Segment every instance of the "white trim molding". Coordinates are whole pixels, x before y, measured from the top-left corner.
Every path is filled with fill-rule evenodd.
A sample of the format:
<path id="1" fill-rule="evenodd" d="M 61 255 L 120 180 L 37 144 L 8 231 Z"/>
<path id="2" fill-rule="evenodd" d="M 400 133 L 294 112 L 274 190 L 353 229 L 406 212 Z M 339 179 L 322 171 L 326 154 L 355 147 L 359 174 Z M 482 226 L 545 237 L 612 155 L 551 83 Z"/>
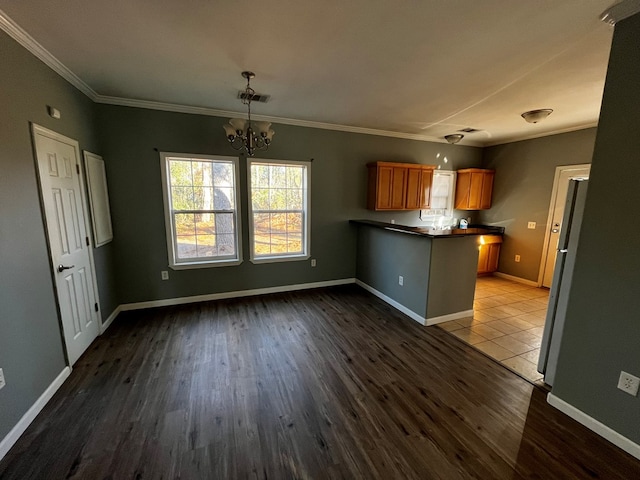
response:
<path id="1" fill-rule="evenodd" d="M 355 281 L 356 284 L 374 295 L 395 308 L 409 317 L 422 325 L 427 325 L 427 319 L 414 312 L 403 305 L 367 284 L 357 279 Z"/>
<path id="2" fill-rule="evenodd" d="M 4 438 L 0 443 L 0 461 L 4 457 L 32 422 L 69 376 L 71 372 L 71 367 L 67 366 L 62 371 L 22 417 L 19 421 Z"/>
<path id="3" fill-rule="evenodd" d="M 120 311 L 127 311 L 165 306 L 169 306 L 193 303 L 222 299 L 237 298 L 259 295 L 317 288 L 357 283 L 354 278 L 347 278 L 335 280 L 288 285 L 247 290 L 235 291 L 184 297 L 179 297 L 167 299 L 125 304 L 119 306 Z"/>
<path id="4" fill-rule="evenodd" d="M 567 402 L 554 395 L 550 392 L 547 396 L 547 402 L 551 405 L 583 425 L 589 429 L 625 451 L 636 458 L 640 459 L 640 446 L 612 429 L 604 424 L 593 418 Z"/>
<path id="5" fill-rule="evenodd" d="M 537 282 L 526 279 L 520 277 L 514 276 L 500 272 L 494 272 L 493 275 L 497 277 L 502 278 L 526 285 L 535 287 L 539 287 L 540 286 Z"/>
<path id="6" fill-rule="evenodd" d="M 8 16 L 5 12 L 0 9 L 0 28 L 31 53 L 92 100 L 95 101 L 98 96 L 96 92 L 62 63 Z"/>
<path id="7" fill-rule="evenodd" d="M 441 323 L 450 321 L 464 318 L 473 317 L 474 311 L 472 308 L 471 310 L 467 310 L 435 317 L 431 317 L 427 318 L 426 323 L 427 326 L 435 325 Z"/>
<path id="8" fill-rule="evenodd" d="M 100 327 L 100 334 L 102 335 L 109 327 L 113 322 L 118 315 L 122 310 L 121 305 L 118 305 L 104 322 L 101 323 Z"/>

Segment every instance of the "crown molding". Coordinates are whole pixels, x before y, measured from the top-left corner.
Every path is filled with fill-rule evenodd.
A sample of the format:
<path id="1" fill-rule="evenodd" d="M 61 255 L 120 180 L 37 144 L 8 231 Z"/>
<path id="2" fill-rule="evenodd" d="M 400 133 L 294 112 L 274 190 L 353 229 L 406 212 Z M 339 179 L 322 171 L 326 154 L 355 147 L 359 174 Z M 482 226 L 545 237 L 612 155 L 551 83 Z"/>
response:
<path id="1" fill-rule="evenodd" d="M 570 127 L 556 129 L 550 131 L 546 131 L 534 134 L 515 137 L 494 142 L 488 142 L 481 145 L 484 147 L 488 147 L 528 140 L 566 133 L 597 127 L 599 121 L 595 121 Z"/>
<path id="2" fill-rule="evenodd" d="M 54 56 L 9 17 L 4 11 L 0 9 L 0 28 L 26 49 L 93 101 L 97 103 L 173 112 L 221 117 L 233 117 L 242 116 L 245 112 L 240 112 L 143 100 L 101 95 L 95 91 Z M 256 120 L 288 125 L 368 135 L 372 135 L 410 140 L 447 144 L 444 138 L 425 135 L 383 130 L 282 117 L 258 115 L 252 115 Z M 456 145 L 462 146 L 486 147 L 585 129 L 596 126 L 598 121 L 578 126 L 492 142 L 478 141 L 466 138 Z M 624 0 L 632 5 L 640 0 Z"/>
<path id="3" fill-rule="evenodd" d="M 95 101 L 97 93 L 40 44 L 8 16 L 5 12 L 0 9 L 0 28 L 26 49 L 66 80 L 91 99 Z"/>
<path id="4" fill-rule="evenodd" d="M 448 143 L 442 138 L 424 135 L 382 130 L 353 126 L 272 116 L 252 114 L 252 119 L 280 124 L 361 134 L 381 136 L 439 143 Z M 141 108 L 171 112 L 223 117 L 236 117 L 244 115 L 244 112 L 233 111 L 160 102 L 101 95 L 96 95 L 94 99 L 95 103 Z M 482 147 L 480 142 L 466 141 L 461 145 Z"/>

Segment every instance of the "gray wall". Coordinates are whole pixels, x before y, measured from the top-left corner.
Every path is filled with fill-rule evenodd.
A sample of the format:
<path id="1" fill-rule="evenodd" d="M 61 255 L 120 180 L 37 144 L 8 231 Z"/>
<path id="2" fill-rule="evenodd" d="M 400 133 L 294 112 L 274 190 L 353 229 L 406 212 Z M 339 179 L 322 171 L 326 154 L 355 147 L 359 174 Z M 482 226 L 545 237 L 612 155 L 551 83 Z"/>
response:
<path id="1" fill-rule="evenodd" d="M 227 155 L 238 154 L 227 144 L 222 127 L 227 119 L 212 117 L 106 105 L 98 105 L 98 122 L 103 141 L 103 154 L 109 161 L 108 177 L 114 226 L 119 298 L 121 303 L 128 303 L 196 295 L 349 278 L 355 277 L 356 234 L 348 219 L 364 218 L 408 224 L 419 224 L 418 211 L 379 213 L 366 210 L 367 162 L 380 160 L 432 164 L 454 169 L 480 165 L 482 149 L 274 124 L 276 134 L 271 148 L 256 157 L 292 160 L 313 160 L 311 174 L 311 256 L 317 259 L 317 267 L 312 268 L 309 261 L 254 265 L 247 260 L 240 266 L 171 271 L 169 281 L 160 280 L 160 270 L 167 270 L 167 252 L 160 173 L 159 155 L 155 148 L 161 151 Z M 243 226 L 243 253 L 247 259 L 249 248 L 246 181 L 246 160 L 240 162 L 241 171 L 240 180 Z"/>
<path id="2" fill-rule="evenodd" d="M 0 440 L 4 437 L 62 370 L 65 363 L 43 220 L 41 212 L 37 178 L 31 139 L 30 121 L 80 141 L 81 148 L 100 153 L 93 125 L 93 103 L 6 35 L 0 31 L 0 55 L 3 67 L 0 79 L 0 272 L 0 368 L 3 368 L 7 384 L 0 392 Z M 95 256 L 103 314 L 108 315 L 117 304 L 113 291 L 113 273 L 109 267 L 112 249 L 106 245 L 95 251 Z M 46 105 L 53 105 L 62 111 L 62 120 L 54 120 L 47 115 Z"/>
<path id="3" fill-rule="evenodd" d="M 393 232 L 374 227 L 359 225 L 357 243 L 357 267 L 356 278 L 399 303 L 424 318 L 427 316 L 427 296 L 430 274 L 432 239 L 415 235 Z M 403 276 L 403 286 L 399 286 L 399 276 Z"/>
<path id="4" fill-rule="evenodd" d="M 591 163 L 596 132 L 596 128 L 501 145 L 484 149 L 483 154 L 483 167 L 496 169 L 492 206 L 490 210 L 479 212 L 479 222 L 487 224 L 505 226 L 504 242 L 501 248 L 499 271 L 511 275 L 533 281 L 537 281 L 544 243 L 545 232 L 556 166 Z M 528 221 L 534 221 L 538 224 L 535 230 L 527 229 Z M 521 255 L 521 261 L 517 264 L 514 259 L 516 254 Z"/>
<path id="5" fill-rule="evenodd" d="M 621 370 L 640 376 L 640 244 L 640 222 L 629 220 L 629 216 L 640 202 L 640 189 L 638 183 L 640 176 L 640 91 L 640 13 L 617 24 L 615 29 L 583 221 L 566 319 L 565 332 L 562 342 L 553 393 L 562 399 L 640 445 L 640 397 L 632 397 L 615 388 Z"/>

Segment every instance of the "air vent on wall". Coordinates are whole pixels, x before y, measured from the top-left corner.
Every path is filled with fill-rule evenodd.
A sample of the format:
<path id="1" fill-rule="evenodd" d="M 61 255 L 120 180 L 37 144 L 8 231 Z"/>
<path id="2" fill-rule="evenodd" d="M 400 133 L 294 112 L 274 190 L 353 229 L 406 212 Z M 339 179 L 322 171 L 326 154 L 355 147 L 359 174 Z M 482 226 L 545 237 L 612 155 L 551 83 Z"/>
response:
<path id="1" fill-rule="evenodd" d="M 266 103 L 270 100 L 270 95 L 260 94 L 254 93 L 251 98 L 251 101 L 254 102 Z M 238 92 L 238 94 L 237 98 L 243 100 L 248 99 L 249 94 L 248 94 L 243 90 Z"/>
<path id="2" fill-rule="evenodd" d="M 480 131 L 480 130 L 468 127 L 460 130 L 458 131 L 462 132 L 469 133 L 474 133 Z"/>

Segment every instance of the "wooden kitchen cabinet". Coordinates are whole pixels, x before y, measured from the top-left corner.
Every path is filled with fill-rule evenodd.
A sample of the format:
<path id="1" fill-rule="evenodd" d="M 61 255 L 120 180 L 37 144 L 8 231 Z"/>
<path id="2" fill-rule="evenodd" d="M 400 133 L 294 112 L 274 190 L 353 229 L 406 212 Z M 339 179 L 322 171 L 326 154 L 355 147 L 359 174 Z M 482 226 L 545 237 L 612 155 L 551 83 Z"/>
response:
<path id="1" fill-rule="evenodd" d="M 417 210 L 429 208 L 431 193 L 431 188 L 434 166 L 426 165 L 385 162 L 375 162 L 367 165 L 369 171 L 367 208 L 373 210 Z"/>
<path id="2" fill-rule="evenodd" d="M 456 188 L 454 208 L 460 210 L 480 210 L 491 208 L 492 198 L 493 183 L 495 172 L 494 170 L 472 168 L 459 170 L 457 172 Z"/>
<path id="3" fill-rule="evenodd" d="M 484 235 L 479 237 L 479 247 L 478 266 L 477 271 L 478 275 L 491 273 L 497 271 L 498 267 L 500 250 L 502 241 L 502 237 L 498 235 Z"/>

